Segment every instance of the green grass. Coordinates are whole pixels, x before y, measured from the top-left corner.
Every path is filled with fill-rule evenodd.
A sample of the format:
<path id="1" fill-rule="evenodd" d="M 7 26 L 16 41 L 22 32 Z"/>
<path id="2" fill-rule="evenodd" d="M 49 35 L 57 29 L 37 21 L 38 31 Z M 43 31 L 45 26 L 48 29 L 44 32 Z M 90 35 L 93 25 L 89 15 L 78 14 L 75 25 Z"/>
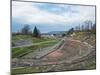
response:
<path id="1" fill-rule="evenodd" d="M 31 52 L 33 52 L 38 49 L 40 48 L 49 47 L 47 46 L 52 46 L 58 42 L 58 40 L 53 40 L 51 41 L 46 41 L 38 43 L 34 43 L 34 45 L 32 46 L 26 47 L 12 48 L 12 57 L 14 58 L 15 57 L 19 58 Z"/>
<path id="2" fill-rule="evenodd" d="M 31 52 L 33 52 L 38 49 L 40 48 L 44 48 L 47 47 L 52 46 L 59 42 L 60 41 L 55 39 L 49 38 L 35 38 L 30 36 L 24 35 L 17 35 L 12 37 L 12 41 L 15 42 L 19 40 L 21 40 L 32 39 L 33 43 L 33 45 L 32 46 L 24 47 L 12 48 L 12 58 L 20 58 L 27 54 Z M 25 74 L 33 73 L 40 72 L 44 72 L 42 71 L 46 68 L 42 67 L 38 67 L 40 68 L 34 67 L 29 67 L 31 68 L 27 67 L 29 68 L 24 68 L 12 69 L 12 74 L 11 72 L 12 75 Z"/>
<path id="3" fill-rule="evenodd" d="M 31 47 L 26 47 L 16 48 L 12 48 L 12 57 L 18 57 L 16 58 L 22 57 L 22 56 L 34 51 L 35 50 L 37 49 L 37 46 L 29 46 Z"/>
<path id="4" fill-rule="evenodd" d="M 36 38 L 32 37 L 33 43 L 37 43 L 47 41 L 51 41 L 55 39 L 50 38 Z"/>
<path id="5" fill-rule="evenodd" d="M 39 68 L 35 67 L 31 67 L 29 68 L 22 68 L 16 69 L 12 69 L 12 75 L 23 74 L 27 74 L 31 73 L 42 72 L 43 69 L 46 69 L 42 67 L 37 67 Z"/>
<path id="6" fill-rule="evenodd" d="M 48 68 L 47 66 L 45 67 L 41 66 L 43 67 L 33 67 L 21 68 L 12 69 L 12 73 L 11 71 L 12 75 L 25 74 L 37 73 L 42 72 Z M 97 64 L 94 63 L 90 64 L 86 66 L 84 66 L 85 68 L 90 70 L 91 69 L 96 69 L 96 65 Z"/>
<path id="7" fill-rule="evenodd" d="M 31 39 L 33 37 L 30 35 L 12 35 L 12 41 L 15 42 L 19 40 Z"/>
<path id="8" fill-rule="evenodd" d="M 96 63 L 93 63 L 87 66 L 86 67 L 90 69 L 96 69 Z"/>
<path id="9" fill-rule="evenodd" d="M 36 42 L 38 43 L 33 43 L 33 45 L 39 45 L 51 43 L 56 42 L 56 40 L 49 40 L 51 41 L 46 40 L 48 41 Z"/>
<path id="10" fill-rule="evenodd" d="M 26 47 L 12 48 L 12 57 L 14 58 L 16 58 L 14 57 L 19 58 L 31 52 L 33 52 L 38 49 L 40 48 L 49 47 L 47 46 L 52 46 L 58 42 L 58 40 L 50 38 L 37 38 L 33 37 L 30 35 L 13 35 L 12 38 L 12 42 L 14 43 L 20 40 L 24 40 L 31 39 L 33 43 L 33 45 L 31 46 Z"/>
<path id="11" fill-rule="evenodd" d="M 12 38 L 12 42 L 14 43 L 20 40 L 25 40 L 30 39 L 34 42 L 32 43 L 37 43 L 47 41 L 51 41 L 55 39 L 49 38 L 37 38 L 33 37 L 30 35 L 13 35 Z"/>

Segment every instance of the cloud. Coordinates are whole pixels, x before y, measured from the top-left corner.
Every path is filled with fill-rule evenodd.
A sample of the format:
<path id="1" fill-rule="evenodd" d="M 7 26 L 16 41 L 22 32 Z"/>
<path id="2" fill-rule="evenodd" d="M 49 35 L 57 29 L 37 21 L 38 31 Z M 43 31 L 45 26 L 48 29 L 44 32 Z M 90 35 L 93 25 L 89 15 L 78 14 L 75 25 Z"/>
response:
<path id="1" fill-rule="evenodd" d="M 61 5 L 55 4 L 48 4 L 40 3 L 24 2 L 20 2 L 12 1 L 12 18 L 15 20 L 19 21 L 20 23 L 27 24 L 39 24 L 43 25 L 41 24 L 54 25 L 61 25 L 75 23 L 80 23 L 86 20 L 90 20 L 95 21 L 95 7 L 93 6 L 88 6 L 72 5 L 65 5 L 59 4 Z"/>

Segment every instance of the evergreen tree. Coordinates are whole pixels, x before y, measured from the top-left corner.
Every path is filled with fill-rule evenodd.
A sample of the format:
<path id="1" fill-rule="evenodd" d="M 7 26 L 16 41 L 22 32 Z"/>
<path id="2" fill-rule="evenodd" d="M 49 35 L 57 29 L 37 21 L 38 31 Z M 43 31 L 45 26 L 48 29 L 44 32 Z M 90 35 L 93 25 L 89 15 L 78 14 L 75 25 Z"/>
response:
<path id="1" fill-rule="evenodd" d="M 40 37 L 40 32 L 35 25 L 33 32 L 33 36 L 36 37 Z"/>
<path id="2" fill-rule="evenodd" d="M 69 29 L 69 31 L 67 33 L 67 35 L 69 35 L 73 33 L 74 32 L 74 28 L 73 28 Z"/>

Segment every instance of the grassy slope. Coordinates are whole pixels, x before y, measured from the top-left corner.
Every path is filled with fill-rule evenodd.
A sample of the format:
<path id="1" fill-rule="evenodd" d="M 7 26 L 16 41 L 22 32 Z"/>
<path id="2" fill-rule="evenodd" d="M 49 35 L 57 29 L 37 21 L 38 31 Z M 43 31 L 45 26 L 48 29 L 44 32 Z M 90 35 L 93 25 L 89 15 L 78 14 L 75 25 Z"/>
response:
<path id="1" fill-rule="evenodd" d="M 84 32 L 76 32 L 74 36 L 73 37 L 74 39 L 79 40 L 84 42 L 84 41 L 88 43 L 93 46 L 95 46 L 96 42 L 96 35 L 92 33 Z"/>
<path id="2" fill-rule="evenodd" d="M 19 40 L 31 39 L 33 37 L 30 35 L 26 36 L 28 35 L 12 35 L 12 42 L 15 42 Z"/>
<path id="3" fill-rule="evenodd" d="M 96 43 L 96 35 L 92 33 L 89 34 L 88 32 L 76 32 L 74 36 L 73 37 L 74 39 L 79 40 L 83 42 L 87 42 L 88 43 L 94 47 L 95 47 Z M 94 64 L 91 64 L 87 66 L 84 67 L 86 67 L 95 69 L 96 67 L 96 63 L 92 63 Z"/>
<path id="4" fill-rule="evenodd" d="M 40 48 L 49 47 L 47 46 L 52 46 L 58 42 L 59 41 L 54 39 L 48 38 L 43 39 L 45 38 L 38 39 L 40 38 L 33 38 L 32 36 L 22 35 L 17 35 L 12 37 L 13 42 L 17 42 L 16 41 L 24 39 L 24 40 L 27 39 L 32 39 L 33 43 L 33 45 L 28 47 L 12 48 L 12 57 L 14 58 L 15 57 L 19 58 L 31 52 L 33 52 L 38 49 Z"/>
<path id="5" fill-rule="evenodd" d="M 30 35 L 15 35 L 13 36 L 12 37 L 12 42 L 16 42 L 20 40 L 23 40 L 32 39 L 33 43 L 37 43 L 41 42 L 55 40 L 51 38 L 39 38 L 41 39 L 33 37 Z"/>
<path id="6" fill-rule="evenodd" d="M 44 68 L 21 68 L 19 69 L 13 69 L 12 71 L 12 75 L 21 74 L 26 74 L 36 72 L 40 72 L 42 71 L 40 70 Z"/>
<path id="7" fill-rule="evenodd" d="M 33 46 L 18 48 L 12 48 L 12 57 L 15 58 L 15 57 L 19 58 L 31 52 L 33 52 L 39 48 L 44 48 L 45 47 L 52 46 L 58 42 L 58 40 L 48 38 L 44 39 L 43 38 L 41 39 L 31 37 L 33 36 L 20 35 L 16 35 L 18 36 L 13 36 L 12 39 L 13 42 L 15 42 L 19 40 L 32 39 L 33 41 Z M 43 68 L 38 67 L 40 68 L 32 67 L 34 68 L 24 68 L 16 69 L 12 69 L 12 75 L 20 74 L 31 73 L 36 72 L 40 72 L 45 68 L 41 67 Z"/>
<path id="8" fill-rule="evenodd" d="M 52 41 L 48 42 L 36 43 L 36 45 L 31 46 L 27 47 L 15 48 L 12 49 L 12 57 L 21 57 L 27 54 L 36 50 L 37 49 L 46 47 L 51 46 L 57 43 L 59 41 Z"/>
<path id="9" fill-rule="evenodd" d="M 45 68 L 41 67 L 43 68 L 39 68 L 31 67 L 32 68 L 28 68 L 14 69 L 12 71 L 12 75 L 19 74 L 25 74 L 29 73 L 42 72 L 44 68 L 45 71 Z M 85 40 L 83 39 L 86 38 L 88 36 L 87 33 L 82 32 L 78 32 L 77 34 L 76 32 L 76 36 L 75 34 L 73 38 L 79 40 L 83 41 L 81 40 L 83 40 L 87 42 L 92 45 L 96 44 L 95 43 L 95 34 L 92 34 L 90 35 L 91 37 Z M 93 70 L 96 66 L 96 64 L 94 62 L 93 64 L 87 65 L 84 67 L 93 68 Z M 38 44 L 42 44 L 42 40 L 41 39 L 41 43 L 36 43 Z M 50 44 L 49 42 L 48 44 Z M 36 41 L 36 40 L 35 39 L 35 41 Z M 92 41 L 91 42 L 91 40 L 92 40 Z M 46 45 L 47 45 L 47 44 L 46 43 Z"/>

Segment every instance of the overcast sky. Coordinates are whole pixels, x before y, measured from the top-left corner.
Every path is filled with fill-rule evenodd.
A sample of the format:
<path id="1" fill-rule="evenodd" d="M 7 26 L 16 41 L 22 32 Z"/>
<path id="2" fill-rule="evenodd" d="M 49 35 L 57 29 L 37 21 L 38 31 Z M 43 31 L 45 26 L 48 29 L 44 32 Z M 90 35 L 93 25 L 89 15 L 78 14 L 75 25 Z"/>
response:
<path id="1" fill-rule="evenodd" d="M 82 23 L 83 22 L 87 20 L 91 20 L 91 21 L 95 22 L 95 6 L 86 6 L 74 5 L 62 4 L 58 4 L 42 3 L 26 2 L 20 2 L 12 1 L 12 31 L 15 32 L 20 30 L 25 24 L 29 24 L 31 28 L 31 29 L 35 27 L 33 26 L 37 26 L 40 31 L 42 32 L 57 31 L 64 31 L 69 29 L 70 28 Z"/>

